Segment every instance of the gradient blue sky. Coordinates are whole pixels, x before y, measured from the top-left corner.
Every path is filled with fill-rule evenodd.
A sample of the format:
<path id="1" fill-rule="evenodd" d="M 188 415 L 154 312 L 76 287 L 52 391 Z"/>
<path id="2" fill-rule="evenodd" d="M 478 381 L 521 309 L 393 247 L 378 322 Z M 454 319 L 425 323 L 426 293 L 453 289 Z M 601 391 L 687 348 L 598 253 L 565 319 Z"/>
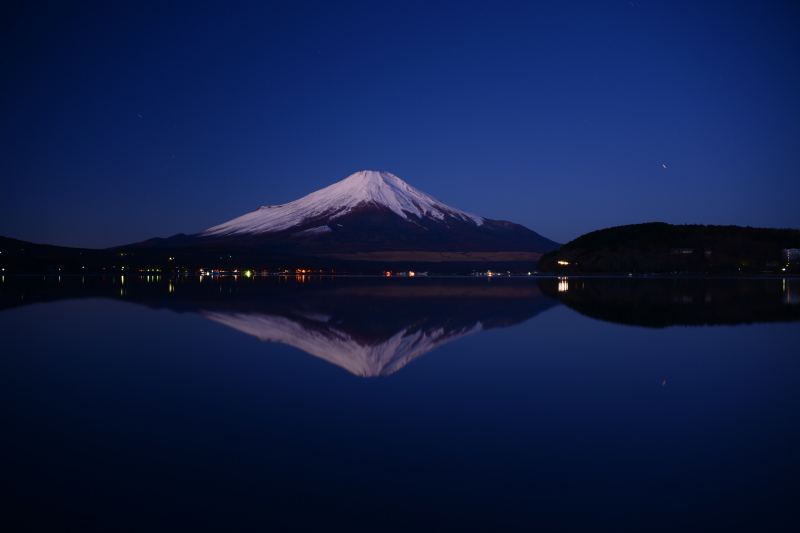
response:
<path id="1" fill-rule="evenodd" d="M 362 170 L 386 170 L 449 204 L 487 217 L 518 222 L 560 243 L 604 227 L 652 221 L 800 228 L 800 6 L 799 2 L 603 1 L 552 0 L 533 2 L 77 2 L 19 2 L 0 8 L 1 71 L 0 128 L 0 235 L 51 244 L 102 248 L 180 232 L 195 233 L 265 205 L 289 202 Z"/>

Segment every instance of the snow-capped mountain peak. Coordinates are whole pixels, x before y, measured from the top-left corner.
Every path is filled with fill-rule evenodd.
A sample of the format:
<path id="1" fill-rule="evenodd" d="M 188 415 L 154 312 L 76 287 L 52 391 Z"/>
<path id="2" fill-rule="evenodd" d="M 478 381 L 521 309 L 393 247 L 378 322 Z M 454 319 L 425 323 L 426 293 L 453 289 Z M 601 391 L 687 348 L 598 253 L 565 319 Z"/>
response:
<path id="1" fill-rule="evenodd" d="M 201 232 L 199 237 L 217 237 L 275 232 L 300 225 L 307 221 L 325 217 L 329 223 L 360 206 L 375 206 L 387 209 L 408 220 L 410 216 L 443 220 L 449 217 L 480 226 L 485 222 L 482 217 L 452 207 L 413 187 L 389 172 L 364 170 L 353 174 L 341 181 L 287 204 L 272 206 L 264 206 L 252 212 Z"/>

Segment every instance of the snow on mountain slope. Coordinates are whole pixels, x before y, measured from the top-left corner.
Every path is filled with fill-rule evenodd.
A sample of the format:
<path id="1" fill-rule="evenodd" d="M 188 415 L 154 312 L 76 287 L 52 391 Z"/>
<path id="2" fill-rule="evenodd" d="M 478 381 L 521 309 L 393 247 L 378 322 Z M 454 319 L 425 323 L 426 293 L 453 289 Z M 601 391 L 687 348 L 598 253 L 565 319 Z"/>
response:
<path id="1" fill-rule="evenodd" d="M 450 217 L 481 226 L 485 222 L 482 217 L 449 206 L 413 187 L 391 173 L 374 171 L 361 171 L 351 175 L 345 179 L 290 203 L 274 206 L 267 206 L 201 232 L 198 237 L 220 237 L 274 232 L 301 225 L 306 221 L 321 217 L 327 217 L 327 221 L 331 221 L 362 205 L 373 205 L 385 208 L 408 220 L 409 215 L 440 220 Z"/>

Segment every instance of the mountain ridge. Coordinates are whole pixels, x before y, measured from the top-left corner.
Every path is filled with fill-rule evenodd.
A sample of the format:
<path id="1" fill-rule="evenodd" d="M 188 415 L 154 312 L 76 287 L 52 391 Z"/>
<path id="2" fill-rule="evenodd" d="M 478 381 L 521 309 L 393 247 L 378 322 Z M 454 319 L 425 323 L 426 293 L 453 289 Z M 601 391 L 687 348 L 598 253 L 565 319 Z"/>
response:
<path id="1" fill-rule="evenodd" d="M 770 271 L 792 272 L 798 269 L 797 262 L 791 263 L 782 256 L 782 250 L 800 248 L 800 229 L 782 228 L 760 228 L 733 226 L 690 224 L 668 224 L 661 221 L 612 227 L 587 233 L 565 244 L 558 250 L 544 255 L 538 265 L 539 271 L 561 273 L 600 272 L 661 273 L 697 273 L 766 272 Z"/>
<path id="2" fill-rule="evenodd" d="M 133 244 L 140 246 L 188 246 L 211 243 L 252 247 L 267 247 L 288 253 L 325 257 L 348 258 L 353 254 L 404 253 L 413 261 L 415 256 L 437 252 L 467 254 L 463 260 L 475 260 L 468 254 L 476 254 L 499 253 L 516 253 L 513 260 L 535 262 L 543 253 L 557 249 L 561 245 L 521 225 L 506 221 L 489 219 L 451 206 L 415 188 L 389 172 L 364 170 L 357 172 L 340 181 L 288 203 L 265 206 L 195 234 L 177 234 L 165 239 L 155 238 Z M 397 256 L 395 260 L 404 260 L 404 256 Z"/>

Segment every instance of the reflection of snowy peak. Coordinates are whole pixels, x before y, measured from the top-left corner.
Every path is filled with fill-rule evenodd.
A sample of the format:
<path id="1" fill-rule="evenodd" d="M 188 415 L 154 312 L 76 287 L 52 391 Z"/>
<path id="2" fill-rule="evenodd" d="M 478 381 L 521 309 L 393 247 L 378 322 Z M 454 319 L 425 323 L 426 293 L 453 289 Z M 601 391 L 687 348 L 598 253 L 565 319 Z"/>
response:
<path id="1" fill-rule="evenodd" d="M 392 173 L 373 171 L 359 171 L 341 181 L 287 204 L 261 207 L 257 210 L 201 232 L 198 237 L 217 237 L 274 232 L 302 226 L 308 221 L 323 218 L 325 223 L 334 221 L 360 206 L 384 208 L 407 220 L 411 214 L 419 218 L 431 218 L 441 221 L 448 217 L 458 220 L 471 222 L 480 227 L 484 221 L 482 217 L 451 207 L 409 185 Z M 331 230 L 325 225 L 305 231 L 322 233 Z"/>
<path id="2" fill-rule="evenodd" d="M 205 317 L 257 338 L 263 341 L 285 343 L 336 365 L 358 376 L 367 377 L 385 376 L 395 372 L 416 358 L 448 342 L 484 330 L 481 322 L 455 329 L 436 328 L 428 330 L 408 326 L 387 338 L 372 342 L 355 338 L 346 332 L 329 324 L 327 316 L 288 317 L 259 313 L 204 311 L 199 312 Z"/>
<path id="3" fill-rule="evenodd" d="M 251 299 L 223 297 L 213 305 L 205 304 L 192 308 L 204 317 L 265 341 L 282 343 L 334 364 L 357 376 L 373 377 L 390 375 L 417 358 L 449 342 L 489 329 L 506 327 L 523 322 L 555 304 L 553 299 L 544 297 L 529 279 L 519 280 L 507 279 L 505 283 L 490 283 L 486 280 L 453 278 L 449 279 L 425 278 L 339 278 L 312 284 L 300 284 L 291 290 L 284 284 L 268 278 L 264 286 L 273 288 Z M 236 292 L 241 294 L 262 284 L 238 283 Z"/>
<path id="4" fill-rule="evenodd" d="M 478 332 L 520 324 L 556 304 L 556 300 L 542 295 L 537 280 L 529 278 L 507 278 L 495 281 L 488 278 L 382 277 L 348 277 L 314 278 L 306 282 L 275 276 L 262 276 L 244 280 L 222 277 L 184 282 L 175 292 L 170 281 L 169 298 L 154 294 L 140 298 L 141 303 L 157 308 L 169 308 L 179 312 L 192 312 L 263 341 L 287 344 L 362 377 L 390 375 L 414 360 L 447 343 Z M 131 301 L 133 291 L 126 290 L 125 299 Z"/>

